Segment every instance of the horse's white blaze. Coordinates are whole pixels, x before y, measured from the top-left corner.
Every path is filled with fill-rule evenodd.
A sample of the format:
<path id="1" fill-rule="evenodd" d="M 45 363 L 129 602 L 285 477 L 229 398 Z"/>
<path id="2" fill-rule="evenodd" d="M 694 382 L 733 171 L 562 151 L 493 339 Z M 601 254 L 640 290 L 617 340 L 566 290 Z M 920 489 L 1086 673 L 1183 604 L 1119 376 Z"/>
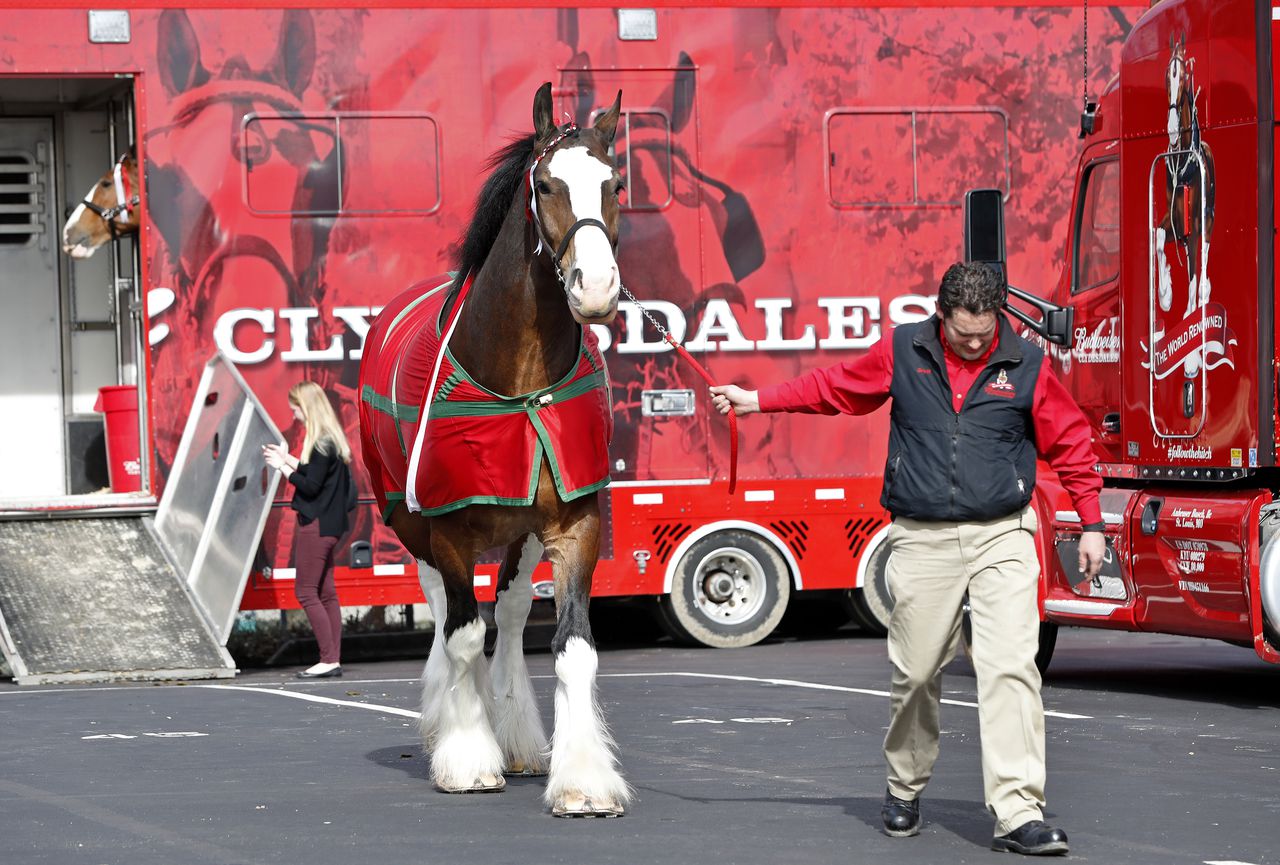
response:
<path id="1" fill-rule="evenodd" d="M 476 787 L 477 780 L 500 779 L 503 766 L 501 749 L 494 737 L 491 725 L 491 694 L 483 651 L 485 628 L 483 621 L 477 618 L 447 637 L 444 645 L 449 664 L 447 687 L 440 701 L 436 739 L 431 749 L 431 770 L 433 781 L 446 791 Z"/>
<path id="2" fill-rule="evenodd" d="M 563 265 L 566 275 L 575 269 L 581 272 L 581 282 L 570 286 L 570 291 L 582 315 L 589 318 L 603 316 L 612 312 L 617 301 L 620 282 L 617 265 L 610 242 L 604 231 L 588 225 L 574 234 L 572 258 Z M 574 220 L 595 219 L 603 222 L 602 203 L 606 183 L 613 178 L 612 168 L 590 154 L 585 146 L 566 148 L 556 151 L 548 164 L 548 173 L 567 184 Z"/>
<path id="3" fill-rule="evenodd" d="M 437 732 L 441 700 L 448 686 L 449 664 L 444 643 L 444 632 L 447 604 L 441 572 L 419 559 L 419 580 L 435 622 L 432 646 L 421 677 L 423 686 L 421 707 L 422 711 L 419 727 L 425 744 L 429 747 Z"/>
<path id="4" fill-rule="evenodd" d="M 618 771 L 615 744 L 607 729 L 599 704 L 595 683 L 598 661 L 596 651 L 581 637 L 571 637 L 556 660 L 555 668 L 558 680 L 555 698 L 555 723 L 549 776 L 544 798 L 550 806 L 567 794 L 579 794 L 599 805 L 607 804 L 626 805 L 633 793 Z"/>
<path id="5" fill-rule="evenodd" d="M 523 632 L 531 609 L 533 596 L 531 577 L 543 551 L 543 544 L 530 533 L 520 553 L 515 575 L 507 588 L 498 594 L 495 615 L 498 631 L 491 667 L 495 701 L 494 729 L 499 744 L 503 751 L 506 768 L 541 774 L 546 771 L 547 740 L 523 653 Z"/>
<path id="6" fill-rule="evenodd" d="M 78 237 L 72 233 L 88 210 L 83 201 L 91 201 L 99 183 L 95 182 L 82 198 L 80 203 L 73 211 L 63 226 L 62 237 L 64 252 L 75 258 L 89 258 L 97 248 L 81 244 L 81 240 L 87 240 L 87 233 L 81 231 Z"/>

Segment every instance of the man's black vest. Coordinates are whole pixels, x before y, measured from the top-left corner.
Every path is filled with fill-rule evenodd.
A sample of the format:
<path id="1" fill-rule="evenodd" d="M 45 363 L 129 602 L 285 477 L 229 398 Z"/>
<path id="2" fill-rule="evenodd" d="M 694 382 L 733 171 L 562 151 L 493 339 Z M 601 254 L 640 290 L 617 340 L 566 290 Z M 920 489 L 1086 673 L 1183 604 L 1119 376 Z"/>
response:
<path id="1" fill-rule="evenodd" d="M 892 401 L 889 447 L 881 503 L 892 515 L 927 521 L 980 521 L 1000 518 L 1018 512 L 1030 502 L 1034 488 L 1037 456 L 1031 410 L 1044 352 L 1016 335 L 1003 314 L 998 314 L 999 342 L 964 400 L 960 413 L 955 413 L 946 368 L 938 317 L 899 327 L 893 333 L 893 374 L 890 394 Z"/>

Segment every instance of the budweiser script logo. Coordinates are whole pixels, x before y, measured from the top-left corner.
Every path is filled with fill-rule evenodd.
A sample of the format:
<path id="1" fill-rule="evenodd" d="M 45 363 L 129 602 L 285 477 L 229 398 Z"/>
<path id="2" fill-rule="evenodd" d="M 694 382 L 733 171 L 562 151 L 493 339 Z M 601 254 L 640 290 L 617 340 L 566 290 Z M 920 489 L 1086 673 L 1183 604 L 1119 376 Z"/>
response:
<path id="1" fill-rule="evenodd" d="M 1099 321 L 1091 332 L 1088 326 L 1077 327 L 1074 332 L 1073 346 L 1069 349 L 1049 342 L 1029 329 L 1024 329 L 1019 335 L 1036 344 L 1048 353 L 1059 365 L 1064 374 L 1070 373 L 1073 363 L 1086 364 L 1119 363 L 1121 339 L 1118 330 L 1118 316 L 1112 316 Z"/>

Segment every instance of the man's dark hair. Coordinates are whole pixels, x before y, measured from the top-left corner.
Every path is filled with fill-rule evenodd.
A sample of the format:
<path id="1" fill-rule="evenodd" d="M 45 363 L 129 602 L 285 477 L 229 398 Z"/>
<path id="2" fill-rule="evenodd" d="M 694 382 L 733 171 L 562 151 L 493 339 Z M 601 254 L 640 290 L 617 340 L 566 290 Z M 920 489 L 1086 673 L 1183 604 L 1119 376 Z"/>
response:
<path id="1" fill-rule="evenodd" d="M 955 263 L 947 269 L 940 284 L 937 304 L 943 317 L 949 317 L 955 310 L 963 308 L 976 316 L 991 311 L 999 311 L 1006 298 L 1006 286 L 1003 278 L 997 269 L 980 262 Z"/>

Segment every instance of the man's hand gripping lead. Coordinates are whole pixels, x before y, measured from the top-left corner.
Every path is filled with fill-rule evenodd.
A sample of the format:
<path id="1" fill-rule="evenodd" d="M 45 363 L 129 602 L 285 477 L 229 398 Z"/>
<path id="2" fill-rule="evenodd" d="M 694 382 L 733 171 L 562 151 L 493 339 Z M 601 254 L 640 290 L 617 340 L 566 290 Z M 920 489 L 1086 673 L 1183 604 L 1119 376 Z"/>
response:
<path id="1" fill-rule="evenodd" d="M 735 385 L 720 385 L 709 388 L 713 405 L 717 411 L 723 415 L 727 415 L 732 409 L 737 416 L 741 416 L 759 412 L 758 391 L 753 390 L 749 391 Z"/>

